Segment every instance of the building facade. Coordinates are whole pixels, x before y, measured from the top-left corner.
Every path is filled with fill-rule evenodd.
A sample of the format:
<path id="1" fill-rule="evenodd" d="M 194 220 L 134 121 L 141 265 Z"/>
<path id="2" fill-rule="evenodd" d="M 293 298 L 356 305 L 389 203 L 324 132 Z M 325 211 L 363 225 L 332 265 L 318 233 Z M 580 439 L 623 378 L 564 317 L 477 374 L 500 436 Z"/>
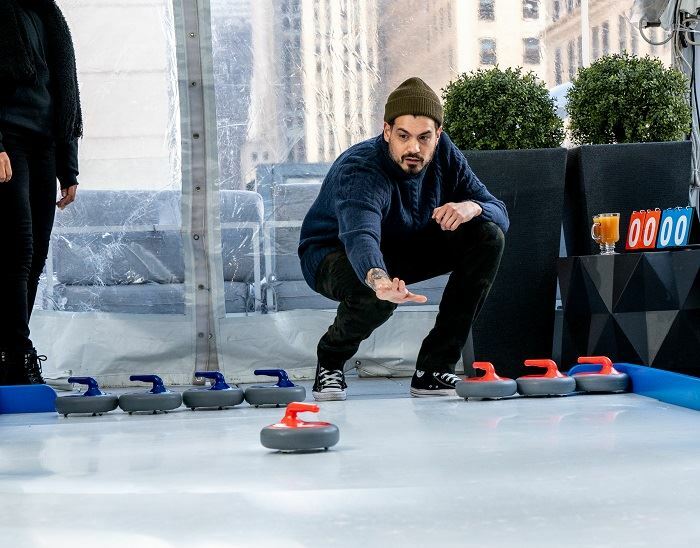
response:
<path id="1" fill-rule="evenodd" d="M 647 55 L 658 57 L 667 64 L 671 63 L 671 42 L 661 46 L 652 46 L 642 38 L 637 27 L 630 22 L 628 15 L 632 2 L 622 2 L 618 0 L 589 0 L 590 58 L 592 62 L 604 55 L 626 52 L 630 54 L 642 56 Z M 583 64 L 583 55 L 581 21 L 581 0 L 548 0 L 548 21 L 544 35 L 545 50 L 548 57 L 546 79 L 547 85 L 551 87 L 570 81 L 574 78 L 577 71 Z M 654 42 L 663 41 L 665 35 L 662 30 L 657 28 L 644 30 L 647 37 Z"/>
<path id="2" fill-rule="evenodd" d="M 380 95 L 383 99 L 397 85 L 409 76 L 419 76 L 438 92 L 459 74 L 498 65 L 502 68 L 521 66 L 526 70 L 532 70 L 542 79 L 546 76 L 547 59 L 543 50 L 543 33 L 547 20 L 543 0 L 436 0 L 429 2 L 418 0 L 382 0 L 380 6 L 380 41 L 382 48 L 382 87 Z"/>
<path id="3" fill-rule="evenodd" d="M 371 133 L 375 91 L 378 80 L 377 0 L 257 0 L 251 4 L 251 14 L 253 65 L 247 139 L 242 151 L 241 163 L 244 177 L 248 182 L 254 178 L 255 166 L 261 163 L 294 162 L 330 162 L 346 148 Z"/>

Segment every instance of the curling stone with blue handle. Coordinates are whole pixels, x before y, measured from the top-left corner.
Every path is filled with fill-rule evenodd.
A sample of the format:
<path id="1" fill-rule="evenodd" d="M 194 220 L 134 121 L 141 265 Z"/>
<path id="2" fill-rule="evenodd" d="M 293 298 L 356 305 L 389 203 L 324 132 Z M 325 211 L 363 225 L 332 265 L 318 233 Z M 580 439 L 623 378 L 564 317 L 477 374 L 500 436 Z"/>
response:
<path id="1" fill-rule="evenodd" d="M 288 377 L 287 373 L 282 369 L 272 369 L 268 370 L 255 370 L 254 375 L 275 376 L 279 379 L 275 385 L 253 385 L 245 389 L 245 399 L 249 404 L 257 407 L 263 405 L 274 405 L 278 407 L 293 402 L 302 402 L 306 397 L 306 391 L 303 386 L 295 385 Z"/>
<path id="2" fill-rule="evenodd" d="M 604 356 L 589 356 L 578 358 L 578 364 L 592 364 L 601 365 L 600 372 L 584 373 L 575 373 L 573 376 L 578 390 L 591 393 L 600 392 L 621 392 L 627 390 L 629 383 L 629 378 L 627 374 L 619 372 L 614 368 L 611 360 Z"/>
<path id="3" fill-rule="evenodd" d="M 155 413 L 159 411 L 166 412 L 178 408 L 182 403 L 182 395 L 177 392 L 172 392 L 165 387 L 161 378 L 156 375 L 132 375 L 129 380 L 134 381 L 151 382 L 153 385 L 151 390 L 146 392 L 134 392 L 123 394 L 119 397 L 119 407 L 130 414 L 140 411 L 147 411 Z"/>
<path id="4" fill-rule="evenodd" d="M 118 405 L 118 396 L 101 391 L 98 384 L 94 378 L 90 377 L 69 377 L 67 382 L 87 385 L 88 387 L 84 393 L 80 394 L 56 397 L 55 406 L 57 413 L 64 415 L 65 418 L 70 414 L 86 414 L 99 415 L 116 409 Z"/>
<path id="5" fill-rule="evenodd" d="M 211 379 L 214 381 L 210 388 L 193 388 L 184 391 L 182 395 L 183 402 L 185 406 L 193 410 L 198 407 L 201 408 L 216 408 L 221 409 L 238 405 L 244 400 L 244 392 L 240 388 L 229 386 L 225 381 L 223 374 L 217 371 L 207 372 L 195 371 L 195 377 Z"/>
<path id="6" fill-rule="evenodd" d="M 465 399 L 474 398 L 486 398 L 491 399 L 508 397 L 516 394 L 517 388 L 516 382 L 512 379 L 499 377 L 496 373 L 493 364 L 489 362 L 474 362 L 472 367 L 485 371 L 484 376 L 470 378 L 460 381 L 456 384 L 456 391 L 457 395 Z"/>
<path id="7" fill-rule="evenodd" d="M 544 367 L 548 369 L 543 375 L 530 375 L 522 376 L 516 379 L 518 392 L 524 396 L 545 396 L 564 395 L 575 391 L 576 387 L 576 383 L 575 379 L 560 372 L 555 361 L 548 359 L 542 360 L 527 360 L 524 362 L 526 366 L 537 367 Z"/>
<path id="8" fill-rule="evenodd" d="M 261 430 L 260 437 L 261 443 L 264 447 L 281 451 L 301 451 L 319 449 L 327 449 L 339 442 L 339 430 L 337 426 L 326 422 L 307 422 L 298 418 L 297 414 L 301 412 L 312 412 L 317 413 L 319 409 L 318 405 L 295 402 L 288 405 L 284 416 L 280 422 L 266 427 Z"/>

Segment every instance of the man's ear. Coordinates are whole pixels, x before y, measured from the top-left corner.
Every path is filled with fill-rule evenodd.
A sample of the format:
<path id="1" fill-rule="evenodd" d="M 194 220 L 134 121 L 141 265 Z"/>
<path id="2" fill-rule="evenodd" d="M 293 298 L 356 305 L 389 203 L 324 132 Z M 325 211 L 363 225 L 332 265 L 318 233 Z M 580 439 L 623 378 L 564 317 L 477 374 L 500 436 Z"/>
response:
<path id="1" fill-rule="evenodd" d="M 384 125 L 383 132 L 384 140 L 388 143 L 390 139 L 390 137 L 392 126 L 388 123 L 385 120 Z"/>
<path id="2" fill-rule="evenodd" d="M 442 131 L 442 126 L 441 126 L 437 128 L 436 132 L 437 140 L 439 141 Z"/>

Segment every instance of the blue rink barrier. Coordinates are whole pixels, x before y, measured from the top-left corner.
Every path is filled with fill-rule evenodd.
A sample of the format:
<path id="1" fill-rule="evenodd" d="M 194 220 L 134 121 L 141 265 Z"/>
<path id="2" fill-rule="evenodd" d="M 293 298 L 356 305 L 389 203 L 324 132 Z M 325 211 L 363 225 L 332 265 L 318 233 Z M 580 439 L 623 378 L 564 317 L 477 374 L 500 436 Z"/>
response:
<path id="1" fill-rule="evenodd" d="M 42 384 L 36 384 L 34 385 L 0 386 L 0 414 L 27 413 L 55 412 L 55 406 L 56 392 L 49 386 Z"/>
<path id="2" fill-rule="evenodd" d="M 630 377 L 631 383 L 631 391 L 637 394 L 656 399 L 663 402 L 696 410 L 700 410 L 700 378 L 678 373 L 637 365 L 622 363 L 614 363 L 614 367 L 617 371 L 626 373 Z M 600 370 L 600 365 L 581 364 L 573 367 L 568 371 L 569 375 L 586 372 L 594 372 Z"/>

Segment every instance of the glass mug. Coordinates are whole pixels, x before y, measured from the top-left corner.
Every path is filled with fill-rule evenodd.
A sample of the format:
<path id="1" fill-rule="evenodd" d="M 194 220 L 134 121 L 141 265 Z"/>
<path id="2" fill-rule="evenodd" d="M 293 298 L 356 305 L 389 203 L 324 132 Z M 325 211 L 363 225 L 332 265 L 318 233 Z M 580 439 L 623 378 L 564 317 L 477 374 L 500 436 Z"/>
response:
<path id="1" fill-rule="evenodd" d="M 600 254 L 605 255 L 610 255 L 615 254 L 615 245 L 619 240 L 619 213 L 604 213 L 593 216 L 593 224 L 591 230 L 591 237 L 600 245 Z"/>

